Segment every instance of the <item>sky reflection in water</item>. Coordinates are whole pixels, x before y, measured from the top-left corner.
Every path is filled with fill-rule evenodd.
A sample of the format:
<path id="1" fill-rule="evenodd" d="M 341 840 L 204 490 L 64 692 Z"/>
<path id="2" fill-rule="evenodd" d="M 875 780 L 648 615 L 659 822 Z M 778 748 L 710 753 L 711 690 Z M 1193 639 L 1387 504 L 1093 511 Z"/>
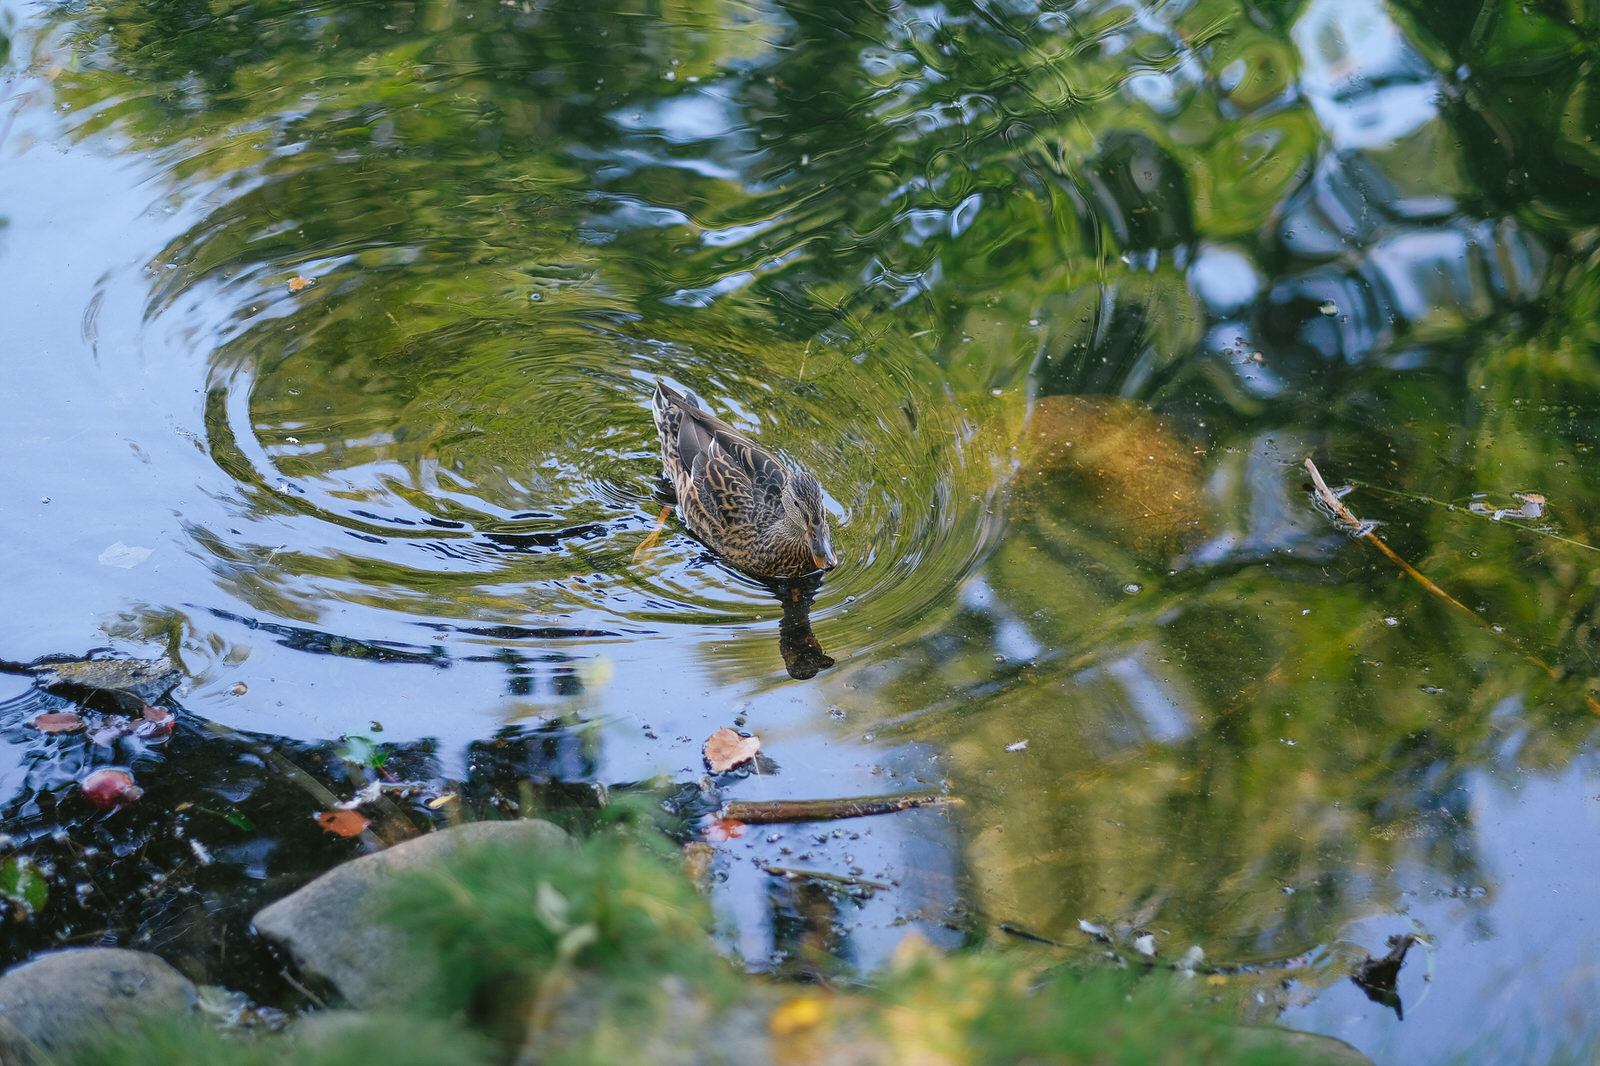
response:
<path id="1" fill-rule="evenodd" d="M 739 799 L 858 794 L 947 785 L 968 802 L 956 822 L 924 812 L 833 833 L 805 826 L 727 843 L 720 860 L 731 941 L 760 968 L 776 936 L 760 859 L 901 882 L 852 914 L 851 962 L 876 966 L 909 922 L 947 943 L 1006 921 L 1073 944 L 1077 919 L 1133 923 L 1222 962 L 1299 962 L 1260 981 L 1270 1007 L 1397 1062 L 1441 1061 L 1488 1038 L 1583 1039 L 1595 984 L 1579 889 L 1597 874 L 1591 614 L 1595 404 L 1592 97 L 1577 30 L 1535 11 L 1444 15 L 1401 3 L 1194 4 L 1141 7 L 728 5 L 691 13 L 494 4 L 250 8 L 248 49 L 215 19 L 166 26 L 139 5 L 0 7 L 8 48 L 0 125 L 0 290 L 10 295 L 13 366 L 0 385 L 13 547 L 2 575 L 17 604 L 2 655 L 14 660 L 110 643 L 137 653 L 179 633 L 193 711 L 244 730 L 321 740 L 380 718 L 392 739 L 435 738 L 447 761 L 506 722 L 597 723 L 594 780 L 696 779 L 703 737 L 743 715 L 779 768 L 728 788 Z M 811 621 L 837 666 L 805 684 L 789 679 L 777 650 L 778 604 L 673 527 L 663 548 L 634 560 L 660 506 L 648 390 L 661 375 L 821 476 L 846 564 L 824 582 Z M 1516 642 L 1464 622 L 1310 506 L 1298 463 L 1309 452 L 1396 548 Z M 1373 951 L 1414 924 L 1435 939 L 1431 989 L 1404 971 L 1405 1022 L 1364 999 L 1334 962 L 1346 940 Z M 1548 523 L 1489 522 L 1465 507 L 1531 490 L 1553 500 Z M 333 638 L 401 648 L 451 668 L 314 654 Z M 152 550 L 138 565 L 101 564 L 113 543 Z"/>

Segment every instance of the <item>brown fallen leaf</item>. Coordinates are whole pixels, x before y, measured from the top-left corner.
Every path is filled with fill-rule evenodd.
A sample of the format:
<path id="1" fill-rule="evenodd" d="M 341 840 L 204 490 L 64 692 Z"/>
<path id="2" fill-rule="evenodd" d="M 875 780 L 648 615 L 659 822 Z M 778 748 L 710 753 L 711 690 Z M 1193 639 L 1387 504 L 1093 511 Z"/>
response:
<path id="1" fill-rule="evenodd" d="M 743 736 L 731 728 L 723 727 L 714 733 L 706 742 L 703 751 L 706 762 L 713 773 L 722 773 L 742 763 L 754 758 L 761 748 L 759 738 L 754 736 Z"/>
<path id="2" fill-rule="evenodd" d="M 42 714 L 25 724 L 45 734 L 70 734 L 84 731 L 85 722 L 82 716 L 73 712 L 52 712 Z"/>
<path id="3" fill-rule="evenodd" d="M 331 833 L 344 837 L 356 836 L 365 831 L 370 824 L 370 820 L 353 810 L 336 810 L 316 813 L 316 820 L 323 829 Z"/>
<path id="4" fill-rule="evenodd" d="M 297 276 L 289 280 L 288 286 L 291 293 L 299 292 L 315 284 L 315 280 L 301 276 Z"/>

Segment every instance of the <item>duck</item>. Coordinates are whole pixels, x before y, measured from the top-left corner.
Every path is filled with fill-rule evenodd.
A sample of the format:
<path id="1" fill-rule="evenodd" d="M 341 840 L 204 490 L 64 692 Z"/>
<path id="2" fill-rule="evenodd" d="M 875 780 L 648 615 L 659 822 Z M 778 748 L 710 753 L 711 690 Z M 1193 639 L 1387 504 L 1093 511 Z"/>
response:
<path id="1" fill-rule="evenodd" d="M 679 511 L 690 533 L 734 567 L 760 578 L 793 578 L 831 570 L 839 565 L 819 482 L 808 471 L 787 464 L 703 408 L 694 394 L 681 392 L 657 380 L 651 407 L 660 441 L 664 471 L 676 494 Z"/>

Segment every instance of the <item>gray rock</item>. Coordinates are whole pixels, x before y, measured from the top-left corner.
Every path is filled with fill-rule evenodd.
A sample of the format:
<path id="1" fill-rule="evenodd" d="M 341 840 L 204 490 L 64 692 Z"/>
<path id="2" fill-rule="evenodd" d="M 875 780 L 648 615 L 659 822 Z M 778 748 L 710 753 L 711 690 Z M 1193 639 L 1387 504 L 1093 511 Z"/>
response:
<path id="1" fill-rule="evenodd" d="M 342 1039 L 352 1034 L 359 1034 L 381 1016 L 348 1009 L 328 1009 L 302 1015 L 296 1019 L 287 1034 L 290 1040 L 307 1047 L 319 1048 L 333 1041 Z"/>
<path id="2" fill-rule="evenodd" d="M 81 948 L 49 953 L 15 967 L 0 976 L 0 1061 L 7 1064 L 39 1062 L 47 1055 L 64 1053 L 85 1041 L 108 1033 L 125 1032 L 143 1021 L 168 1020 L 193 1014 L 197 1001 L 197 989 L 186 977 L 156 955 L 116 948 Z"/>
<path id="3" fill-rule="evenodd" d="M 170 692 L 181 679 L 181 675 L 166 656 L 153 660 L 81 660 L 34 664 L 29 667 L 39 684 L 48 689 L 69 695 L 87 693 L 104 695 L 135 711 L 143 704 L 153 702 Z"/>
<path id="4" fill-rule="evenodd" d="M 1373 1061 L 1345 1041 L 1329 1036 L 1273 1025 L 1241 1028 L 1242 1045 L 1246 1050 L 1269 1049 L 1292 1054 L 1300 1061 L 1328 1066 L 1373 1066 Z"/>
<path id="5" fill-rule="evenodd" d="M 522 820 L 518 821 L 471 823 L 423 836 L 340 865 L 304 887 L 258 912 L 253 921 L 258 933 L 283 947 L 302 970 L 327 982 L 347 1004 L 365 1009 L 401 1006 L 412 998 L 420 976 L 404 965 L 407 955 L 404 932 L 377 920 L 373 893 L 395 877 L 447 862 L 450 849 L 466 846 L 499 846 L 524 849 L 546 849 L 568 844 L 565 832 L 546 821 Z"/>

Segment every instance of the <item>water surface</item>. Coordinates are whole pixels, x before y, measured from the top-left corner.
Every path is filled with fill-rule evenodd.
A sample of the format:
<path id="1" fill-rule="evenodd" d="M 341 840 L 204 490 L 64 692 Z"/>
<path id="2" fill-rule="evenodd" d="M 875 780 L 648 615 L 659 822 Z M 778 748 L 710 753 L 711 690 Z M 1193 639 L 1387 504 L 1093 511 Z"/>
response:
<path id="1" fill-rule="evenodd" d="M 897 887 L 840 907 L 849 963 L 871 970 L 909 927 L 943 942 L 1005 940 L 1001 922 L 1088 953 L 1079 918 L 1155 935 L 1163 953 L 1198 945 L 1219 966 L 1258 966 L 1261 1014 L 1348 1038 L 1382 1061 L 1497 1060 L 1592 1042 L 1596 948 L 1582 896 L 1600 874 L 1595 651 L 1597 172 L 1593 15 L 1555 5 L 1234 2 L 902 5 L 446 2 L 54 5 L 13 1 L 0 10 L 0 292 L 6 293 L 4 622 L 0 658 L 19 661 L 98 646 L 180 657 L 185 708 L 231 728 L 317 745 L 380 724 L 386 741 L 424 743 L 456 774 L 485 737 L 560 724 L 585 738 L 565 776 L 605 784 L 697 781 L 704 737 L 735 721 L 760 734 L 774 765 L 725 787 L 743 800 L 949 789 L 960 810 L 750 834 L 722 843 L 716 865 L 728 943 L 756 970 L 780 954 L 782 902 L 758 861 L 862 875 Z M 822 479 L 844 564 L 821 584 L 810 621 L 836 666 L 809 680 L 791 679 L 778 652 L 779 602 L 670 523 L 660 547 L 636 556 L 663 504 L 647 396 L 657 377 L 678 384 Z M 1300 462 L 1309 454 L 1391 547 L 1467 608 L 1452 607 L 1314 506 Z M 1401 974 L 1404 1020 L 1347 981 L 1351 955 L 1415 930 L 1430 944 Z M 57 750 L 20 729 L 3 788 L 23 797 Z"/>

